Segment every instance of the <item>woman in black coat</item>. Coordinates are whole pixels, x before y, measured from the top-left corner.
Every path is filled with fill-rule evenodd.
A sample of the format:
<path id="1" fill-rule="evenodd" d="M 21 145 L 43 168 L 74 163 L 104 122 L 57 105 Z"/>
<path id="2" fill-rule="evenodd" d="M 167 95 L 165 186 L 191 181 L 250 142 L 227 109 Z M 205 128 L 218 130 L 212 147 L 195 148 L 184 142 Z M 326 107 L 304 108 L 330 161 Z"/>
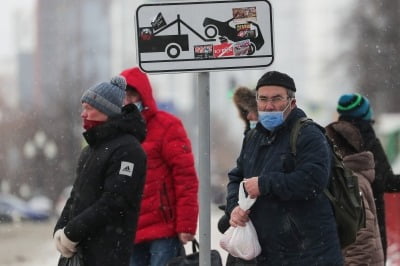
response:
<path id="1" fill-rule="evenodd" d="M 96 266 L 128 266 L 130 257 L 137 223 L 142 192 L 144 187 L 146 163 L 146 156 L 140 144 L 145 138 L 145 124 L 136 106 L 132 105 L 125 106 L 121 111 L 122 102 L 124 97 L 126 82 L 121 76 L 108 83 L 102 83 L 86 91 L 82 98 L 83 110 L 81 116 L 83 120 L 83 126 L 87 130 L 83 135 L 88 144 L 82 151 L 78 161 L 77 174 L 71 194 L 54 229 L 56 246 L 63 257 L 72 257 L 78 252 L 83 258 L 85 265 Z"/>
<path id="2" fill-rule="evenodd" d="M 362 136 L 365 146 L 365 150 L 372 152 L 374 156 L 375 166 L 375 180 L 372 184 L 372 188 L 375 199 L 376 208 L 379 227 L 385 259 L 386 261 L 386 251 L 387 247 L 385 215 L 384 194 L 386 192 L 400 192 L 400 175 L 394 174 L 390 164 L 380 141 L 377 137 L 373 128 L 372 111 L 369 100 L 364 96 L 356 93 L 354 94 L 345 94 L 340 97 L 338 103 L 337 110 L 339 114 L 339 120 L 349 122 L 358 128 Z"/>

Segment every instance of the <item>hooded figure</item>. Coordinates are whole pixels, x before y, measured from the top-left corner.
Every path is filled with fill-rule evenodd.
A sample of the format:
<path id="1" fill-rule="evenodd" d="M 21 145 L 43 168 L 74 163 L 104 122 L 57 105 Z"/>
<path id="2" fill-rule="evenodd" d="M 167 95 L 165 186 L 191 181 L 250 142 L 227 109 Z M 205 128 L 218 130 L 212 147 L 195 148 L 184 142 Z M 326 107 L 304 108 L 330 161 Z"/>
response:
<path id="1" fill-rule="evenodd" d="M 146 136 L 145 123 L 137 108 L 133 105 L 122 107 L 126 84 L 124 77 L 116 76 L 109 82 L 104 82 L 90 88 L 81 97 L 82 109 L 81 117 L 83 126 L 86 130 L 83 135 L 88 144 L 81 152 L 79 159 L 73 188 L 54 230 L 54 238 L 57 249 L 61 254 L 60 265 L 70 258 L 76 258 L 75 254 L 82 258 L 84 265 L 97 266 L 128 266 L 132 247 L 132 238 L 135 234 L 139 214 L 140 202 L 144 186 L 146 166 L 146 156 L 140 144 Z"/>
<path id="2" fill-rule="evenodd" d="M 355 242 L 343 250 L 345 265 L 363 265 L 384 266 L 384 258 L 380 235 L 376 209 L 371 185 L 375 179 L 375 166 L 373 154 L 369 151 L 365 151 L 364 145 L 361 134 L 357 128 L 350 123 L 345 121 L 339 121 L 329 124 L 326 128 L 327 134 L 337 146 L 339 151 L 343 156 L 343 161 L 346 167 L 350 168 L 357 177 L 364 205 L 366 218 L 366 224 L 365 228 L 360 229 L 357 235 Z"/>
<path id="3" fill-rule="evenodd" d="M 237 88 L 233 96 L 233 100 L 237 108 L 239 113 L 239 117 L 242 119 L 245 124 L 245 134 L 249 130 L 255 128 L 258 121 L 256 94 L 255 90 L 252 90 L 246 87 L 242 86 Z"/>
<path id="4" fill-rule="evenodd" d="M 158 110 L 147 75 L 135 67 L 123 71 L 121 75 L 127 79 L 127 89 L 125 103 L 135 103 L 139 108 L 146 121 L 147 129 L 147 136 L 142 145 L 146 153 L 148 160 L 145 189 L 141 206 L 138 227 L 134 241 L 133 256 L 130 265 L 165 265 L 168 260 L 178 254 L 181 244 L 193 239 L 197 229 L 198 209 L 198 180 L 190 141 L 182 123 L 178 118 L 167 112 Z M 159 248 L 164 247 L 162 252 Z"/>

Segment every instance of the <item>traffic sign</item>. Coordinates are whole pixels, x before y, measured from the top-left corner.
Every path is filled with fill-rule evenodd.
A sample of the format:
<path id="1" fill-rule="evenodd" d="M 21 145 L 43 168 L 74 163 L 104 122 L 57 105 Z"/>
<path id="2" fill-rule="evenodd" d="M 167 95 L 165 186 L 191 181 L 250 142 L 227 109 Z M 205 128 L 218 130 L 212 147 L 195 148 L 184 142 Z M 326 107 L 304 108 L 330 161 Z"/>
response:
<path id="1" fill-rule="evenodd" d="M 214 70 L 254 68 L 265 67 L 271 65 L 274 59 L 272 20 L 272 11 L 271 4 L 266 0 L 249 1 L 245 0 L 239 1 L 223 1 L 146 4 L 139 6 L 136 11 L 136 44 L 139 66 L 144 72 L 180 72 L 195 71 L 199 72 Z"/>

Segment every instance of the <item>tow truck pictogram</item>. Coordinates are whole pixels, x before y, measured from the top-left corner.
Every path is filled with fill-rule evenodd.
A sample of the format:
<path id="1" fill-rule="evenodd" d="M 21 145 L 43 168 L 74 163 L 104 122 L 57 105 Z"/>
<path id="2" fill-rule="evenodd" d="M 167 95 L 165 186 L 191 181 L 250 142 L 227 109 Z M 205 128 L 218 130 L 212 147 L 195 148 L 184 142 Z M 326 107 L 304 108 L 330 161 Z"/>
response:
<path id="1" fill-rule="evenodd" d="M 140 53 L 164 52 L 171 58 L 177 58 L 182 51 L 189 51 L 189 38 L 188 34 L 182 34 L 181 29 L 181 24 L 201 39 L 206 42 L 213 42 L 217 40 L 210 38 L 208 39 L 204 37 L 182 20 L 181 21 L 180 15 L 177 15 L 177 19 L 155 31 L 153 27 L 149 27 L 139 28 L 140 32 L 138 44 L 138 49 Z M 169 35 L 159 35 L 163 32 L 175 24 L 177 25 L 177 34 Z"/>

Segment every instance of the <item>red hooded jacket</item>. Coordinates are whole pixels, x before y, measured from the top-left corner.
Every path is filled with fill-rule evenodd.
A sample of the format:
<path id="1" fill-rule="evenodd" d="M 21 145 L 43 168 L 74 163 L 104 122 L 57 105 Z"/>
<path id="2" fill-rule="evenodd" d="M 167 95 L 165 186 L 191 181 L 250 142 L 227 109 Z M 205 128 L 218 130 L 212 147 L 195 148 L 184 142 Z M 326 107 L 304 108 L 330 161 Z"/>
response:
<path id="1" fill-rule="evenodd" d="M 142 199 L 140 213 L 136 235 L 135 243 L 175 236 L 179 233 L 190 233 L 194 235 L 197 227 L 198 211 L 198 181 L 190 141 L 180 119 L 164 111 L 158 110 L 152 94 L 152 88 L 148 76 L 136 67 L 122 71 L 121 75 L 126 78 L 127 84 L 135 88 L 139 94 L 144 108 L 142 112 L 147 124 L 147 135 L 145 140 L 142 144 L 147 156 L 147 168 L 144 192 Z"/>

